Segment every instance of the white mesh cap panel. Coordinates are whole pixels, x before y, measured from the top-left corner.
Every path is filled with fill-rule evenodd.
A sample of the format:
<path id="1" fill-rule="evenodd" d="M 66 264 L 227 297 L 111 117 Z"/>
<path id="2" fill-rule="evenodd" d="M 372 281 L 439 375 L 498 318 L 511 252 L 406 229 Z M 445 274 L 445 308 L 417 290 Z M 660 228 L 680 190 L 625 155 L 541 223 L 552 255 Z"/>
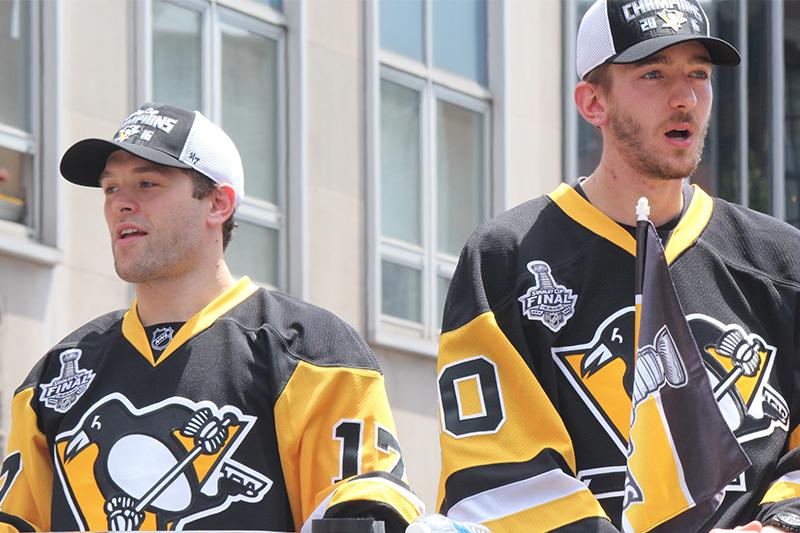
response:
<path id="1" fill-rule="evenodd" d="M 586 12 L 579 27 L 576 46 L 576 68 L 579 79 L 590 71 L 604 62 L 610 57 L 616 54 L 609 21 L 606 0 L 597 0 Z"/>
<path id="2" fill-rule="evenodd" d="M 180 160 L 218 183 L 230 184 L 236 193 L 236 204 L 238 208 L 244 195 L 244 186 L 243 167 L 240 155 L 233 142 L 225 132 L 206 118 L 200 112 L 195 111 L 195 118 L 180 157 Z"/>

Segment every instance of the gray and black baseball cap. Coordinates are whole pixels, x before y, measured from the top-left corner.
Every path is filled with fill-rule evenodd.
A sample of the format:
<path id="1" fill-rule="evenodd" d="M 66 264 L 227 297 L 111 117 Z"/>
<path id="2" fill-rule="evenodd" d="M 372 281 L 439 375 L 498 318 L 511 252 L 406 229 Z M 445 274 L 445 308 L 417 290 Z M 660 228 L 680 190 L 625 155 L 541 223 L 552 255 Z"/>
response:
<path id="1" fill-rule="evenodd" d="M 115 151 L 122 150 L 153 163 L 177 168 L 194 169 L 217 183 L 227 183 L 235 190 L 237 207 L 244 196 L 244 181 L 241 157 L 233 142 L 227 134 L 198 111 L 192 111 L 179 106 L 157 103 L 145 103 L 125 119 L 111 141 L 97 138 L 84 139 L 71 146 L 63 155 L 60 165 L 61 174 L 69 181 L 84 186 L 99 187 L 99 181 L 109 155 Z"/>
<path id="2" fill-rule="evenodd" d="M 597 0 L 584 15 L 578 30 L 576 50 L 576 71 L 581 79 L 592 70 L 605 63 L 632 63 L 641 60 L 670 46 L 689 41 L 698 41 L 707 48 L 713 64 L 732 66 L 740 64 L 740 55 L 732 45 L 721 39 L 710 36 L 708 18 L 697 0 Z"/>

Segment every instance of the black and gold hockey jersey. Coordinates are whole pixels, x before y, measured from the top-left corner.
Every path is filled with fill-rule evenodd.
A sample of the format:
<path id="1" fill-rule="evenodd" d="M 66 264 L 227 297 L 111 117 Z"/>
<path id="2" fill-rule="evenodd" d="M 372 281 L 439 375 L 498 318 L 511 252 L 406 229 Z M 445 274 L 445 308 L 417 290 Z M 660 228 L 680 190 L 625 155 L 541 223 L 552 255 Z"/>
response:
<path id="1" fill-rule="evenodd" d="M 0 479 L 0 521 L 41 530 L 162 530 L 199 529 L 309 531 L 313 517 L 370 516 L 386 521 L 387 531 L 400 531 L 423 511 L 421 501 L 405 486 L 403 462 L 379 367 L 369 347 L 350 327 L 330 313 L 280 293 L 260 289 L 245 278 L 182 325 L 156 361 L 135 309 L 112 313 L 92 321 L 63 340 L 38 363 L 15 395 L 9 447 Z"/>
<path id="2" fill-rule="evenodd" d="M 471 236 L 462 253 L 447 299 L 439 353 L 438 382 L 440 397 L 442 465 L 438 509 L 456 519 L 484 523 L 496 533 L 527 531 L 614 531 L 620 528 L 630 421 L 635 346 L 634 275 L 635 241 L 631 233 L 595 208 L 574 189 L 563 184 L 549 195 L 526 203 L 484 224 Z M 798 367 L 800 326 L 800 232 L 785 223 L 709 196 L 694 186 L 690 204 L 669 238 L 665 252 L 676 288 L 724 418 L 753 465 L 726 487 L 721 507 L 703 528 L 728 527 L 766 518 L 787 507 L 800 513 L 800 458 L 796 449 L 800 439 L 800 374 Z M 700 433 L 696 438 L 696 447 L 716 446 Z M 745 370 L 738 362 L 746 350 L 752 363 Z"/>

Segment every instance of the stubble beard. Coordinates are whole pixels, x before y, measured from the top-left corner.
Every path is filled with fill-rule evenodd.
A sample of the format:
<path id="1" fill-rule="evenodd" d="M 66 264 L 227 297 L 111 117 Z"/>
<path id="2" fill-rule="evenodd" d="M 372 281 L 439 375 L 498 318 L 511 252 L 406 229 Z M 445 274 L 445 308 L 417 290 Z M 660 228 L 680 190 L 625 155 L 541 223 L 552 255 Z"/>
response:
<path id="1" fill-rule="evenodd" d="M 147 242 L 143 250 L 134 257 L 123 260 L 115 251 L 114 256 L 114 265 L 117 275 L 126 282 L 137 284 L 152 282 L 177 277 L 186 270 L 191 269 L 191 261 L 189 257 L 192 251 L 197 245 L 196 240 L 185 234 L 181 235 L 174 231 L 165 239 Z M 151 239 L 155 236 L 150 234 L 144 239 Z"/>
<path id="2" fill-rule="evenodd" d="M 703 127 L 700 133 L 700 141 L 694 154 L 686 154 L 688 149 L 674 149 L 674 155 L 670 157 L 661 156 L 654 151 L 648 149 L 643 140 L 642 125 L 617 108 L 610 115 L 610 127 L 612 135 L 616 138 L 620 145 L 621 151 L 632 168 L 639 173 L 648 177 L 661 180 L 678 180 L 692 175 L 701 161 L 706 136 L 708 129 L 708 123 Z M 673 120 L 696 123 L 692 115 L 688 113 L 675 116 Z"/>

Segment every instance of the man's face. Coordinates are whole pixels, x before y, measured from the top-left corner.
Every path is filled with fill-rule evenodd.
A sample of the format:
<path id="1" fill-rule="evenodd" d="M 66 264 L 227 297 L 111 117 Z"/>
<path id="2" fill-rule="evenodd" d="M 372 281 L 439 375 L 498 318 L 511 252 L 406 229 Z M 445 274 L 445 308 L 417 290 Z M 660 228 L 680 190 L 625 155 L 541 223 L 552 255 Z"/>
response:
<path id="1" fill-rule="evenodd" d="M 701 159 L 712 104 L 711 65 L 709 54 L 703 45 L 693 41 L 672 46 L 641 62 L 628 65 L 612 65 L 610 71 L 613 81 L 608 97 L 609 123 L 604 141 L 635 171 L 647 177 L 658 179 L 679 179 L 692 175 Z"/>
<path id="2" fill-rule="evenodd" d="M 204 202 L 193 197 L 194 182 L 188 174 L 180 169 L 155 164 L 120 150 L 110 154 L 100 181 L 105 196 L 104 213 L 110 232 L 116 272 L 123 280 L 133 283 L 142 283 L 179 277 L 192 269 L 196 256 L 200 253 L 204 226 Z"/>

